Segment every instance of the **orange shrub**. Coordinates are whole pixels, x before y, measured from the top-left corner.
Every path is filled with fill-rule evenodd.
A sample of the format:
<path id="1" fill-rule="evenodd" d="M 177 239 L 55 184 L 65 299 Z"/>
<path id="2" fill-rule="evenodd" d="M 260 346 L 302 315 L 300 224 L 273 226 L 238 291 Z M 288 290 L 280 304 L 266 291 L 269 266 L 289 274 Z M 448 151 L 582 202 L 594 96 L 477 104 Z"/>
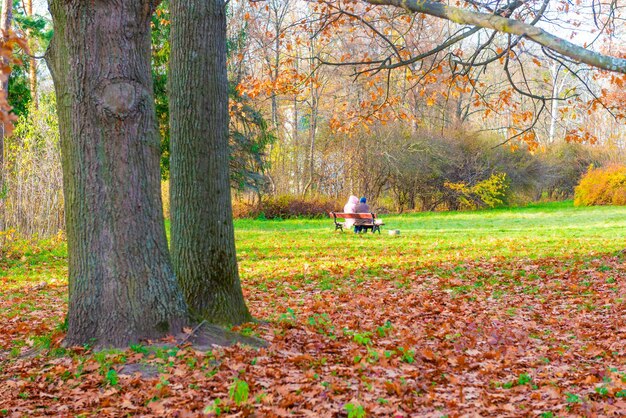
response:
<path id="1" fill-rule="evenodd" d="M 581 206 L 604 205 L 626 205 L 626 166 L 617 165 L 613 165 L 603 168 L 596 168 L 590 167 L 586 174 L 582 178 L 579 184 L 575 189 L 575 206 Z"/>
<path id="2" fill-rule="evenodd" d="M 253 218 L 258 216 L 258 212 L 259 210 L 257 206 L 240 199 L 234 198 L 232 202 L 233 217 L 236 219 L 245 218 Z"/>

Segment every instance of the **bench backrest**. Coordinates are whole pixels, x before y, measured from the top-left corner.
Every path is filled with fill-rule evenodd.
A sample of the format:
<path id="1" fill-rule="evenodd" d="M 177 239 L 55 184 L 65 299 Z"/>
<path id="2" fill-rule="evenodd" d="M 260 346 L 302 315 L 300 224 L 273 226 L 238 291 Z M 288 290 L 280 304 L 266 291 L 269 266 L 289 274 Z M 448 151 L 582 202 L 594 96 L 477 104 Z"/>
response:
<path id="1" fill-rule="evenodd" d="M 334 212 L 330 212 L 329 214 L 330 216 L 335 218 L 352 219 L 375 219 L 375 214 L 371 213 L 348 213 Z"/>

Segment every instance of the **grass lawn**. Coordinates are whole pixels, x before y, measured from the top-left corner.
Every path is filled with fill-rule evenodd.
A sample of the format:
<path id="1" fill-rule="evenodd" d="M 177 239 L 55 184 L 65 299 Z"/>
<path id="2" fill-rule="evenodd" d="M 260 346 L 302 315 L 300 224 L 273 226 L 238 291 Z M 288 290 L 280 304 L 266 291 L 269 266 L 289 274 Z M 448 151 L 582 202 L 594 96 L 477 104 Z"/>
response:
<path id="1" fill-rule="evenodd" d="M 381 236 L 370 234 L 334 233 L 331 219 L 270 221 L 256 220 L 241 220 L 236 223 L 239 258 L 243 276 L 266 275 L 270 277 L 294 273 L 290 267 L 308 265 L 317 270 L 330 266 L 346 268 L 368 268 L 410 266 L 420 266 L 444 261 L 457 262 L 468 259 L 489 258 L 529 258 L 585 256 L 616 251 L 626 248 L 626 207 L 607 207 L 575 208 L 570 201 L 518 208 L 487 211 L 428 213 L 382 216 L 386 223 Z M 401 236 L 390 236 L 385 233 L 390 229 L 400 229 Z"/>
<path id="2" fill-rule="evenodd" d="M 149 351 L 144 346 L 96 354 L 85 348 L 60 348 L 66 304 L 66 246 L 60 239 L 37 243 L 14 243 L 0 266 L 0 415 L 165 415 L 180 412 L 269 416 L 457 416 L 463 413 L 484 416 L 618 416 L 626 410 L 626 262 L 621 250 L 626 248 L 626 207 L 575 208 L 568 202 L 499 210 L 455 213 L 429 213 L 386 216 L 382 235 L 333 232 L 332 220 L 239 220 L 235 223 L 242 284 L 252 315 L 267 322 L 237 327 L 239 331 L 264 337 L 270 347 L 259 350 L 238 346 L 201 353 L 187 347 Z M 154 368 L 155 373 L 124 373 L 130 363 Z M 388 229 L 400 229 L 400 236 L 388 236 Z"/>

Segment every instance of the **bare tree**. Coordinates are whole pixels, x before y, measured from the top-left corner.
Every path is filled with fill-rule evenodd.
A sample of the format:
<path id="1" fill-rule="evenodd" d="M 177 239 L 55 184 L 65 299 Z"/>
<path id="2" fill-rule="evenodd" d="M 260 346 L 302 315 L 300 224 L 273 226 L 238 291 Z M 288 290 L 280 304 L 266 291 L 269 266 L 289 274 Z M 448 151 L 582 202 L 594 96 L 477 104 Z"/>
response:
<path id="1" fill-rule="evenodd" d="M 517 97 L 515 104 L 526 101 L 522 106 L 533 115 L 520 127 L 512 123 L 507 127 L 509 140 L 518 137 L 528 140 L 536 139 L 535 128 L 544 113 L 550 113 L 554 101 L 567 101 L 584 96 L 579 93 L 558 96 L 540 91 L 540 83 L 530 77 L 531 71 L 526 67 L 529 62 L 540 63 L 535 57 L 542 54 L 541 59 L 556 62 L 574 78 L 586 92 L 586 96 L 612 112 L 605 104 L 599 88 L 590 84 L 584 73 L 591 67 L 604 71 L 626 74 L 626 59 L 597 52 L 588 45 L 580 46 L 541 28 L 547 26 L 575 29 L 580 24 L 581 15 L 593 15 L 593 22 L 586 21 L 584 25 L 592 25 L 598 34 L 592 44 L 602 36 L 609 37 L 615 32 L 616 22 L 620 22 L 622 11 L 614 0 L 603 6 L 598 3 L 568 4 L 573 9 L 568 12 L 558 9 L 564 3 L 547 0 L 470 1 L 463 7 L 449 6 L 443 3 L 424 0 L 364 0 L 356 2 L 325 1 L 327 21 L 336 21 L 339 15 L 347 17 L 372 37 L 381 39 L 380 45 L 386 44 L 386 50 L 367 55 L 366 59 L 335 60 L 320 58 L 322 64 L 354 68 L 354 76 L 374 75 L 413 65 L 419 63 L 422 74 L 432 74 L 432 70 L 440 71 L 443 65 L 448 67 L 450 79 L 466 79 L 471 86 L 471 102 L 481 102 L 487 108 L 505 117 L 507 112 L 502 105 L 494 107 L 488 100 L 488 86 L 481 88 L 481 80 L 490 64 L 499 64 L 508 86 L 508 95 Z M 412 50 L 398 41 L 409 32 L 398 34 L 397 22 L 410 18 L 409 29 L 416 30 L 416 22 L 427 18 L 450 22 L 449 35 L 426 50 Z M 461 42 L 474 43 L 469 48 L 465 44 L 460 48 Z M 433 61 L 437 64 L 430 67 L 424 64 Z M 507 101 L 506 107 L 510 108 L 512 103 Z M 394 6 L 389 8 L 371 6 Z"/>

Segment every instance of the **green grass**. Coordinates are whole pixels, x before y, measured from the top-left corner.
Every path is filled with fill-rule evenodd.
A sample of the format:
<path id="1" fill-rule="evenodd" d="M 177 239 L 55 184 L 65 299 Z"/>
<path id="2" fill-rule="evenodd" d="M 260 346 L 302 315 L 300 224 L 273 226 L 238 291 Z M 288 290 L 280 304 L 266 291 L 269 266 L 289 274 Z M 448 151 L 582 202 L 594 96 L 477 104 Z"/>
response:
<path id="1" fill-rule="evenodd" d="M 351 232 L 335 232 L 331 219 L 254 220 L 246 219 L 235 221 L 237 248 L 243 279 L 250 276 L 276 278 L 286 275 L 307 275 L 314 271 L 332 271 L 337 268 L 348 271 L 358 270 L 367 275 L 377 275 L 382 269 L 426 265 L 447 261 L 455 262 L 485 258 L 530 258 L 590 256 L 596 254 L 612 252 L 626 248 L 626 207 L 575 207 L 569 202 L 545 203 L 518 208 L 465 212 L 438 212 L 382 216 L 386 224 L 380 234 L 355 235 Z M 0 280 L 8 288 L 18 287 L 23 282 L 56 282 L 65 280 L 67 248 L 65 244 L 44 241 L 36 246 L 25 247 L 24 256 L 0 260 Z M 387 234 L 388 229 L 400 229 L 401 235 L 392 237 Z M 331 286 L 331 282 L 320 285 Z"/>
<path id="2" fill-rule="evenodd" d="M 333 231 L 332 219 L 271 221 L 265 220 L 236 220 L 235 225 L 240 264 L 244 276 L 251 275 L 307 273 L 307 270 L 331 269 L 337 266 L 350 269 L 369 269 L 372 275 L 381 269 L 429 264 L 446 261 L 458 262 L 464 260 L 499 257 L 513 258 L 577 257 L 610 252 L 626 248 L 626 207 L 574 207 L 571 201 L 531 205 L 527 207 L 484 211 L 429 213 L 381 216 L 386 223 L 381 234 L 356 235 L 349 231 L 342 233 Z M 400 229 L 401 235 L 392 237 L 387 234 L 388 229 Z"/>
<path id="3" fill-rule="evenodd" d="M 0 289 L 7 290 L 20 287 L 26 283 L 36 284 L 40 283 L 57 284 L 66 282 L 67 272 L 67 246 L 65 242 L 57 238 L 36 242 L 20 240 L 5 243 L 6 247 L 4 252 L 5 256 L 0 258 Z"/>

